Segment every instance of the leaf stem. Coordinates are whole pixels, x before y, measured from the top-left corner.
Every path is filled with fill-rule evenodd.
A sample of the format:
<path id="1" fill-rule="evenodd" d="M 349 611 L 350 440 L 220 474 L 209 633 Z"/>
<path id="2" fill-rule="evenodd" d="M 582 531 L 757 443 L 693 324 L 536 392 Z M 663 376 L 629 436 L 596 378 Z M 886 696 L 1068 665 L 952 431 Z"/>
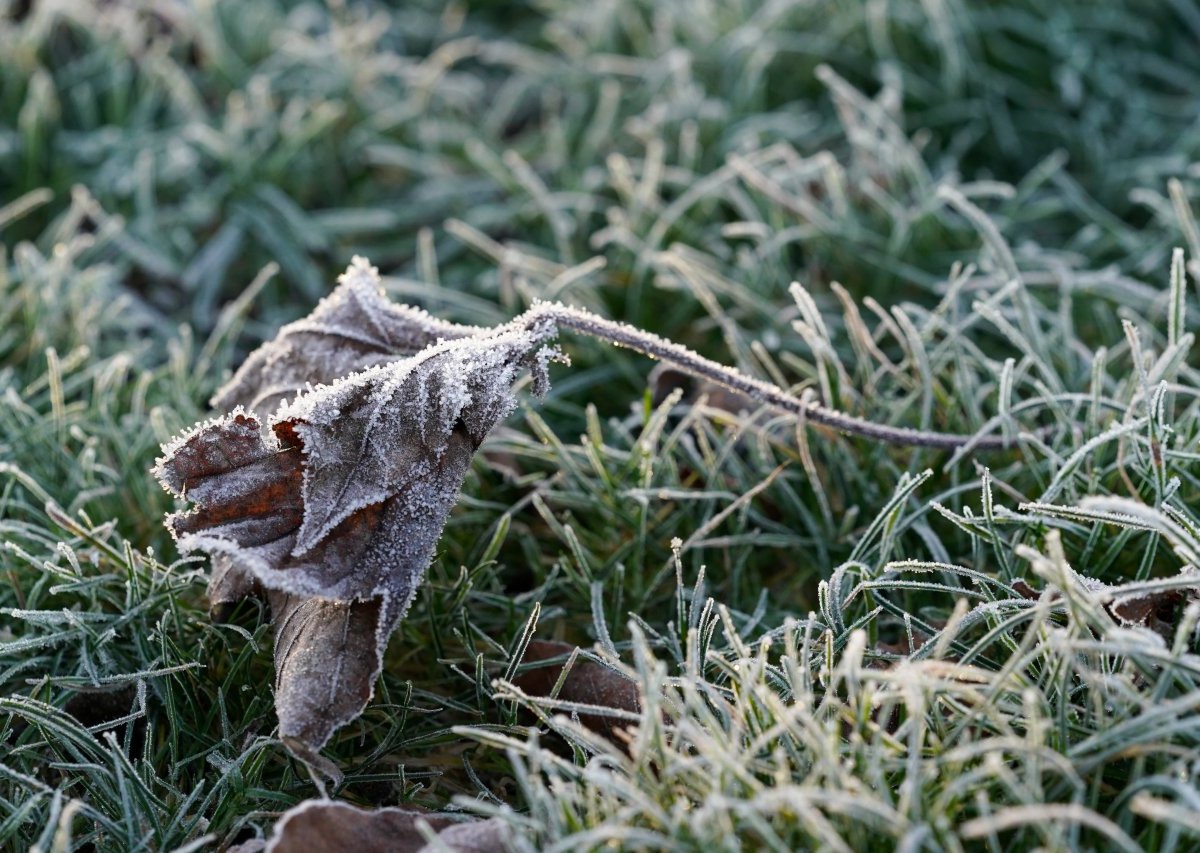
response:
<path id="1" fill-rule="evenodd" d="M 814 401 L 801 399 L 771 383 L 749 376 L 734 368 L 717 363 L 671 341 L 624 323 L 608 320 L 583 309 L 543 301 L 514 319 L 512 325 L 529 328 L 539 324 L 548 323 L 634 350 L 652 358 L 667 362 L 690 374 L 716 383 L 784 413 L 800 416 L 843 432 L 898 445 L 947 449 L 954 449 L 969 445 L 978 449 L 1004 449 L 1016 445 L 1020 438 L 942 433 L 881 424 L 841 412 Z"/>

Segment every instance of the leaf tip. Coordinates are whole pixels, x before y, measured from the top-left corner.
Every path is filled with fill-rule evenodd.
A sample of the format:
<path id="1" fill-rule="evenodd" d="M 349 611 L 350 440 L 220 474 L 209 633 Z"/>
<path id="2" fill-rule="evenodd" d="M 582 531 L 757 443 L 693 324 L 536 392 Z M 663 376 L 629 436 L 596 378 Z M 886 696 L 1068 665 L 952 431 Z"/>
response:
<path id="1" fill-rule="evenodd" d="M 360 255 L 354 255 L 346 271 L 338 276 L 338 282 L 345 285 L 363 283 L 378 287 L 381 281 L 377 267 L 371 265 L 368 259 Z"/>

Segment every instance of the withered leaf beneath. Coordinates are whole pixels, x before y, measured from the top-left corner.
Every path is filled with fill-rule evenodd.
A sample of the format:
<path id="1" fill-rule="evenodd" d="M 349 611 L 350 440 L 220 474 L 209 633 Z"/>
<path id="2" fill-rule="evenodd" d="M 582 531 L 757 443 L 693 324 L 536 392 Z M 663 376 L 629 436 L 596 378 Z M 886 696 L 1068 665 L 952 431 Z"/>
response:
<path id="1" fill-rule="evenodd" d="M 445 815 L 408 808 L 389 807 L 370 810 L 358 808 L 347 803 L 327 800 L 308 800 L 292 808 L 277 822 L 272 836 L 264 849 L 270 853 L 325 853 L 329 851 L 344 850 L 359 853 L 425 853 L 436 850 L 449 850 L 455 853 L 498 853 L 506 849 L 510 832 L 506 823 L 496 818 L 484 820 L 458 819 Z M 417 824 L 421 820 L 436 834 L 437 844 L 427 844 Z"/>
<path id="2" fill-rule="evenodd" d="M 596 713 L 579 713 L 580 724 L 612 740 L 620 740 L 616 736 L 617 731 L 628 727 L 629 723 L 622 718 L 603 714 L 604 709 L 637 713 L 641 711 L 641 700 L 638 685 L 618 670 L 586 658 L 571 658 L 576 647 L 559 641 L 531 640 L 522 659 L 524 665 L 512 682 L 530 697 L 548 697 L 557 685 L 556 699 L 596 707 Z M 561 675 L 565 664 L 553 662 L 559 657 L 573 662 L 566 676 Z"/>
<path id="3" fill-rule="evenodd" d="M 394 630 L 399 617 L 398 609 L 384 615 L 382 598 L 350 602 L 296 596 L 268 590 L 274 630 L 275 699 L 280 739 L 297 757 L 331 777 L 338 777 L 338 769 L 316 752 L 341 723 L 357 717 L 369 701 L 382 661 L 376 650 Z"/>
<path id="4" fill-rule="evenodd" d="M 1186 565 L 1176 576 L 1112 585 L 1088 576 L 1076 575 L 1081 585 L 1098 599 L 1110 616 L 1122 627 L 1148 629 L 1161 637 L 1167 645 L 1173 642 L 1187 606 L 1193 602 L 1200 602 L 1200 570 Z M 1028 582 L 1019 579 L 1013 583 L 1013 589 L 1025 599 L 1038 600 L 1044 593 L 1034 589 Z M 1061 600 L 1061 592 L 1052 585 L 1046 591 L 1050 601 Z"/>

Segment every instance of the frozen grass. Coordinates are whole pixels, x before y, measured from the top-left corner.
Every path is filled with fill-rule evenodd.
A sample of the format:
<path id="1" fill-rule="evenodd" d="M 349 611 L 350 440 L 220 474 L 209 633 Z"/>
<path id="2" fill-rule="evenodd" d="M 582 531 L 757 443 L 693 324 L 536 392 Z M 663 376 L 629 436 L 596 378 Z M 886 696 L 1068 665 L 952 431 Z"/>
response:
<path id="1" fill-rule="evenodd" d="M 548 402 L 514 417 L 483 449 L 414 607 L 394 638 L 374 704 L 329 747 L 347 773 L 340 799 L 500 812 L 525 848 L 819 846 L 831 849 L 1195 849 L 1200 818 L 1200 673 L 1194 609 L 1177 608 L 1158 633 L 1116 624 L 1085 576 L 1116 585 L 1174 577 L 1195 552 L 1200 375 L 1192 352 L 1200 235 L 1192 216 L 1200 133 L 1191 110 L 1200 10 L 1193 2 L 1081 2 L 656 3 L 616 0 L 512 10 L 502 4 L 321 10 L 311 5 L 211 2 L 190 16 L 168 4 L 7 4 L 0 27 L 0 540 L 0 845 L 122 850 L 221 845 L 268 831 L 275 814 L 314 791 L 272 736 L 269 634 L 252 602 L 224 627 L 207 621 L 202 562 L 178 562 L 160 520 L 170 503 L 146 473 L 162 441 L 203 415 L 203 402 L 250 345 L 310 308 L 355 251 L 392 273 L 390 293 L 461 322 L 497 323 L 542 298 L 571 302 L 646 328 L 854 415 L 897 426 L 993 436 L 1043 428 L 1014 451 L 898 449 L 777 418 L 741 416 L 690 398 L 649 399 L 643 358 L 578 340 Z M 524 696 L 503 680 L 533 619 L 539 635 L 575 642 L 634 674 L 648 702 L 627 750 L 596 739 L 570 722 L 570 705 Z M 1060 594 L 1024 598 L 1016 581 Z"/>

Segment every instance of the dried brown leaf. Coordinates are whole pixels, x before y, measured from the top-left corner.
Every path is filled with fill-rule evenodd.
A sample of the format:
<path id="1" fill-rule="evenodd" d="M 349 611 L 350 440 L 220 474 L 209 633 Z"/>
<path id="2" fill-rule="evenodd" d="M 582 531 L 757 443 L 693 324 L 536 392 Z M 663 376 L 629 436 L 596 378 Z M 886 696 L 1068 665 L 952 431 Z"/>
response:
<path id="1" fill-rule="evenodd" d="M 634 713 L 641 712 L 641 702 L 637 684 L 619 671 L 584 657 L 576 657 L 555 698 L 563 701 Z M 522 659 L 523 667 L 513 680 L 514 685 L 531 697 L 549 697 L 561 675 L 567 659 L 577 647 L 557 641 L 531 640 Z M 628 727 L 628 721 L 598 713 L 580 713 L 579 723 L 612 740 L 616 730 Z M 546 661 L 546 666 L 528 666 Z"/>
<path id="2" fill-rule="evenodd" d="M 1082 586 L 1098 596 L 1109 615 L 1122 627 L 1143 628 L 1153 631 L 1169 643 L 1173 641 L 1185 608 L 1189 602 L 1200 601 L 1200 572 L 1190 566 L 1184 568 L 1178 576 L 1158 581 L 1142 582 L 1120 585 L 1110 585 L 1097 579 L 1081 575 L 1077 576 Z M 1017 580 L 1012 585 L 1014 590 L 1027 599 L 1038 600 L 1043 593 L 1036 590 L 1023 580 Z M 1049 590 L 1049 601 L 1061 600 L 1061 593 L 1052 586 Z M 1155 589 L 1152 584 L 1165 582 L 1170 585 Z"/>
<path id="3" fill-rule="evenodd" d="M 1185 570 L 1184 575 L 1190 575 L 1192 584 L 1188 586 L 1122 594 L 1119 586 L 1112 589 L 1112 598 L 1107 605 L 1108 612 L 1122 625 L 1146 628 L 1158 634 L 1169 644 L 1173 641 L 1185 608 L 1190 601 L 1200 601 L 1200 572 Z"/>
<path id="4" fill-rule="evenodd" d="M 415 809 L 391 807 L 371 810 L 361 809 L 346 803 L 327 800 L 308 800 L 287 811 L 276 824 L 266 849 L 270 853 L 414 853 L 448 849 L 457 853 L 499 853 L 505 849 L 509 831 L 507 825 L 499 819 L 465 820 Z M 439 846 L 429 845 L 417 825 L 422 820 L 437 834 Z"/>
<path id="5" fill-rule="evenodd" d="M 914 631 L 911 638 L 904 637 L 894 642 L 878 641 L 875 645 L 876 652 L 885 655 L 901 657 L 906 657 L 923 647 L 929 638 L 919 631 Z M 881 659 L 871 662 L 879 665 L 879 668 L 885 668 L 886 664 Z"/>
<path id="6" fill-rule="evenodd" d="M 223 623 L 231 620 L 236 604 L 246 597 L 261 594 L 261 586 L 252 573 L 240 566 L 228 555 L 213 555 L 207 592 L 210 616 L 214 622 Z"/>
<path id="7" fill-rule="evenodd" d="M 1040 595 L 1029 583 L 1022 579 L 1017 579 L 1012 584 L 1012 589 L 1022 597 L 1028 600 L 1037 600 Z"/>
<path id="8" fill-rule="evenodd" d="M 338 726 L 359 716 L 369 701 L 382 666 L 381 649 L 399 619 L 395 612 L 382 622 L 382 598 L 348 602 L 303 597 L 268 590 L 274 630 L 275 698 L 280 738 L 292 753 L 333 779 L 340 775 L 336 767 L 316 753 Z"/>
<path id="9" fill-rule="evenodd" d="M 203 550 L 214 557 L 218 592 L 235 594 L 255 582 L 269 590 L 276 629 L 277 701 L 282 735 L 292 752 L 334 776 L 336 770 L 315 755 L 335 729 L 361 713 L 380 669 L 385 642 L 415 594 L 475 452 L 492 427 L 515 406 L 512 384 L 524 368 L 531 367 L 542 386 L 550 350 L 542 345 L 556 332 L 550 323 L 500 328 L 489 335 L 443 341 L 407 358 L 376 366 L 302 394 L 275 414 L 265 431 L 258 417 L 242 409 L 196 427 L 167 446 L 154 472 L 166 488 L 196 505 L 166 521 L 182 550 Z"/>

